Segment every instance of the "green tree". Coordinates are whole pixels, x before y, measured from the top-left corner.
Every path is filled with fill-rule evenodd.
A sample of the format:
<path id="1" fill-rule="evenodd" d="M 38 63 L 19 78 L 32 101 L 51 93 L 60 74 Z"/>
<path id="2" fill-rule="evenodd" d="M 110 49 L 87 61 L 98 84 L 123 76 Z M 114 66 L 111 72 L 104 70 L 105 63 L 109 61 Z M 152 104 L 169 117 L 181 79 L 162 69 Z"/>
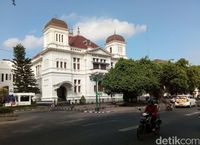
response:
<path id="1" fill-rule="evenodd" d="M 145 80 L 141 77 L 138 76 L 142 73 L 140 68 L 139 68 L 137 64 L 134 60 L 129 60 L 121 59 L 116 63 L 115 68 L 111 69 L 105 76 L 103 81 L 103 85 L 106 93 L 110 94 L 119 93 L 123 93 L 124 95 L 124 99 L 125 101 L 132 100 L 137 96 L 142 93 L 143 90 L 140 88 L 142 88 L 141 84 L 138 83 L 143 80 Z"/>
<path id="2" fill-rule="evenodd" d="M 152 96 L 159 98 L 162 96 L 163 96 L 164 92 L 163 86 L 161 82 L 162 70 L 162 64 L 155 62 L 157 61 L 151 61 L 148 57 L 144 57 L 146 58 L 143 58 L 138 61 L 140 66 L 143 68 L 143 72 L 146 79 L 145 83 L 145 87 L 144 88 L 145 92 L 150 94 Z"/>
<path id="3" fill-rule="evenodd" d="M 167 92 L 168 92 L 173 95 L 173 94 L 177 94 L 188 93 L 188 88 L 189 88 L 187 72 L 188 68 L 188 61 L 184 60 L 186 59 L 181 59 L 176 62 L 177 63 L 170 62 L 170 61 L 163 66 L 162 83 L 165 87 Z"/>
<path id="4" fill-rule="evenodd" d="M 15 77 L 14 86 L 14 92 L 28 92 L 39 93 L 39 90 L 36 83 L 36 78 L 35 80 L 34 74 L 31 68 L 31 59 L 27 58 L 25 58 L 25 48 L 20 44 L 18 44 L 18 45 L 14 47 L 14 53 L 13 64 L 14 69 L 13 69 Z"/>
<path id="5" fill-rule="evenodd" d="M 196 88 L 200 89 L 200 66 L 190 66 L 188 70 L 187 69 L 188 80 L 188 84 L 189 86 L 188 91 L 191 95 L 195 89 Z"/>
<path id="6" fill-rule="evenodd" d="M 160 98 L 166 92 L 170 93 L 172 96 L 173 94 L 192 93 L 195 88 L 200 88 L 200 66 L 191 66 L 187 60 L 183 58 L 179 59 L 177 62 L 165 61 L 160 62 L 156 61 L 152 61 L 147 57 L 146 57 L 136 61 L 129 59 L 130 60 L 121 59 L 116 63 L 115 68 L 111 69 L 105 76 L 103 82 L 104 88 L 106 93 L 110 94 L 117 93 L 124 93 L 124 100 L 132 100 L 143 93 L 148 93 L 153 96 Z"/>
<path id="7" fill-rule="evenodd" d="M 105 76 L 103 83 L 105 90 L 108 94 L 115 93 L 123 93 L 124 95 L 124 99 L 125 101 L 130 100 L 135 100 L 136 97 L 144 93 L 150 93 L 157 97 L 160 96 L 161 89 L 160 82 L 159 74 L 160 68 L 157 64 L 152 62 L 146 57 L 138 61 L 131 60 L 120 59 L 115 66 L 115 68 L 111 69 Z"/>

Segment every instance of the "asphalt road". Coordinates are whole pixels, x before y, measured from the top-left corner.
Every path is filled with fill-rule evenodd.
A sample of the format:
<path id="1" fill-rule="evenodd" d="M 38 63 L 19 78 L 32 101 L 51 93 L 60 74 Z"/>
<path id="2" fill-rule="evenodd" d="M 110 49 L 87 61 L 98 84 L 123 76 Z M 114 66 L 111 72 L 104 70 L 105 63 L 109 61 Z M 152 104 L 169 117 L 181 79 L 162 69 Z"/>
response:
<path id="1" fill-rule="evenodd" d="M 146 136 L 145 140 L 139 142 L 136 137 L 136 130 L 138 123 L 140 119 L 140 113 L 133 111 L 117 113 L 98 114 L 94 114 L 65 111 L 60 112 L 52 112 L 34 113 L 26 112 L 17 114 L 20 116 L 20 120 L 14 122 L 6 123 L 0 123 L 0 145 L 155 145 L 155 137 L 151 134 Z M 161 126 L 161 137 L 166 138 L 176 136 L 179 138 L 200 138 L 200 119 L 197 117 L 200 112 L 197 108 L 178 108 L 171 112 L 160 111 L 160 116 L 163 122 Z"/>

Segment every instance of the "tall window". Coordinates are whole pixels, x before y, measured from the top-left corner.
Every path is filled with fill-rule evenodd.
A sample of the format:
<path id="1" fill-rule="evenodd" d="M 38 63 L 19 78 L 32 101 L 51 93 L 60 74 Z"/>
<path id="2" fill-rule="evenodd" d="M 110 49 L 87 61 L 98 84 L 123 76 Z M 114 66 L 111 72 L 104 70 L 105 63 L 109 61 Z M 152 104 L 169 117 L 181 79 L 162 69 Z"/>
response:
<path id="1" fill-rule="evenodd" d="M 56 41 L 59 42 L 63 42 L 64 40 L 64 35 L 62 34 L 56 34 Z"/>
<path id="2" fill-rule="evenodd" d="M 111 62 L 111 68 L 113 68 L 113 62 Z"/>
<path id="3" fill-rule="evenodd" d="M 74 80 L 74 92 L 77 93 L 77 88 L 76 83 L 77 85 L 77 80 Z"/>
<path id="4" fill-rule="evenodd" d="M 81 80 L 78 80 L 78 91 L 80 94 L 81 90 Z"/>
<path id="5" fill-rule="evenodd" d="M 64 67 L 66 70 L 66 62 L 64 62 Z"/>
<path id="6" fill-rule="evenodd" d="M 67 67 L 67 62 L 65 61 L 56 61 L 56 68 L 59 68 L 64 69 L 62 68 L 66 69 Z"/>
<path id="7" fill-rule="evenodd" d="M 117 48 L 120 50 L 118 50 L 119 54 L 122 54 L 123 50 L 123 48 L 121 47 Z"/>
<path id="8" fill-rule="evenodd" d="M 4 81 L 4 74 L 2 72 L 1 77 L 2 75 L 1 80 L 3 83 Z"/>
<path id="9" fill-rule="evenodd" d="M 76 93 L 80 93 L 81 91 L 81 80 L 79 80 L 75 79 L 74 82 L 74 92 Z"/>
<path id="10" fill-rule="evenodd" d="M 80 70 L 80 58 L 77 58 L 77 69 Z"/>
<path id="11" fill-rule="evenodd" d="M 8 74 L 6 74 L 6 76 L 5 80 L 8 80 Z"/>
<path id="12" fill-rule="evenodd" d="M 112 47 L 110 47 L 110 53 L 112 53 Z"/>
<path id="13" fill-rule="evenodd" d="M 41 74 L 41 65 L 37 65 L 36 68 L 36 76 L 40 76 Z"/>
<path id="14" fill-rule="evenodd" d="M 58 41 L 58 34 L 56 34 L 56 41 Z"/>
<path id="15" fill-rule="evenodd" d="M 99 69 L 99 64 L 97 64 L 93 63 L 93 69 Z"/>
<path id="16" fill-rule="evenodd" d="M 11 80 L 11 74 L 9 74 L 9 80 Z"/>
<path id="17" fill-rule="evenodd" d="M 102 70 L 106 70 L 106 64 L 101 64 L 100 67 Z"/>
<path id="18" fill-rule="evenodd" d="M 74 70 L 77 70 L 75 69 L 80 70 L 80 58 L 73 58 L 73 66 Z"/>
<path id="19" fill-rule="evenodd" d="M 56 61 L 56 67 L 59 68 L 59 61 Z"/>
<path id="20" fill-rule="evenodd" d="M 60 62 L 60 68 L 64 67 L 63 66 L 63 62 Z"/>

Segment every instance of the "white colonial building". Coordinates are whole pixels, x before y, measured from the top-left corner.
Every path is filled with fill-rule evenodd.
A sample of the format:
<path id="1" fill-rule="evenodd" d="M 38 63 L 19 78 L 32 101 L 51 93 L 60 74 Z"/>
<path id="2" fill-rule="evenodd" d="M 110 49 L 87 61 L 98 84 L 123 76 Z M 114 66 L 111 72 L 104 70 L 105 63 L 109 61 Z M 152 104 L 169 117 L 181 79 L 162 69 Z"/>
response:
<path id="1" fill-rule="evenodd" d="M 126 58 L 126 44 L 124 39 L 121 35 L 114 34 L 106 39 L 105 48 L 101 48 L 96 44 L 78 33 L 77 35 L 73 35 L 69 30 L 68 25 L 64 21 L 53 18 L 46 24 L 43 31 L 44 39 L 44 46 L 42 51 L 31 59 L 33 64 L 32 69 L 33 69 L 41 91 L 41 100 L 45 101 L 52 100 L 66 100 L 70 102 L 78 102 L 83 95 L 85 97 L 87 102 L 95 102 L 95 92 L 96 86 L 94 81 L 90 80 L 90 75 L 96 73 L 107 73 L 109 69 L 115 65 L 119 58 Z M 100 100 L 103 101 L 110 101 L 111 97 L 103 92 L 103 89 L 100 81 L 99 84 Z M 122 100 L 122 94 L 116 94 L 111 96 L 117 100 Z"/>
<path id="2" fill-rule="evenodd" d="M 5 59 L 4 60 L 0 60 L 0 88 L 5 88 L 7 89 L 9 94 L 13 93 L 13 78 L 12 65 L 13 64 L 12 61 Z"/>

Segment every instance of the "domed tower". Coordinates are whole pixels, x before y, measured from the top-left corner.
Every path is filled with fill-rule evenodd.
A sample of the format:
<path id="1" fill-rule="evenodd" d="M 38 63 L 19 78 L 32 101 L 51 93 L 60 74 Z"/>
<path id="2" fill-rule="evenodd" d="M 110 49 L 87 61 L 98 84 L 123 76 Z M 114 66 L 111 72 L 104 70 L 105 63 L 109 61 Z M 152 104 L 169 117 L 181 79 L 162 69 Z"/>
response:
<path id="1" fill-rule="evenodd" d="M 52 18 L 45 26 L 43 31 L 44 39 L 44 48 L 42 49 L 50 48 L 67 49 L 68 43 L 68 37 L 69 33 L 67 24 L 63 21 L 55 18 Z"/>
<path id="2" fill-rule="evenodd" d="M 106 39 L 106 50 L 112 54 L 114 55 L 114 57 L 122 58 L 126 58 L 126 50 L 125 46 L 126 46 L 125 40 L 122 36 L 117 34 L 114 34 L 110 36 Z"/>

